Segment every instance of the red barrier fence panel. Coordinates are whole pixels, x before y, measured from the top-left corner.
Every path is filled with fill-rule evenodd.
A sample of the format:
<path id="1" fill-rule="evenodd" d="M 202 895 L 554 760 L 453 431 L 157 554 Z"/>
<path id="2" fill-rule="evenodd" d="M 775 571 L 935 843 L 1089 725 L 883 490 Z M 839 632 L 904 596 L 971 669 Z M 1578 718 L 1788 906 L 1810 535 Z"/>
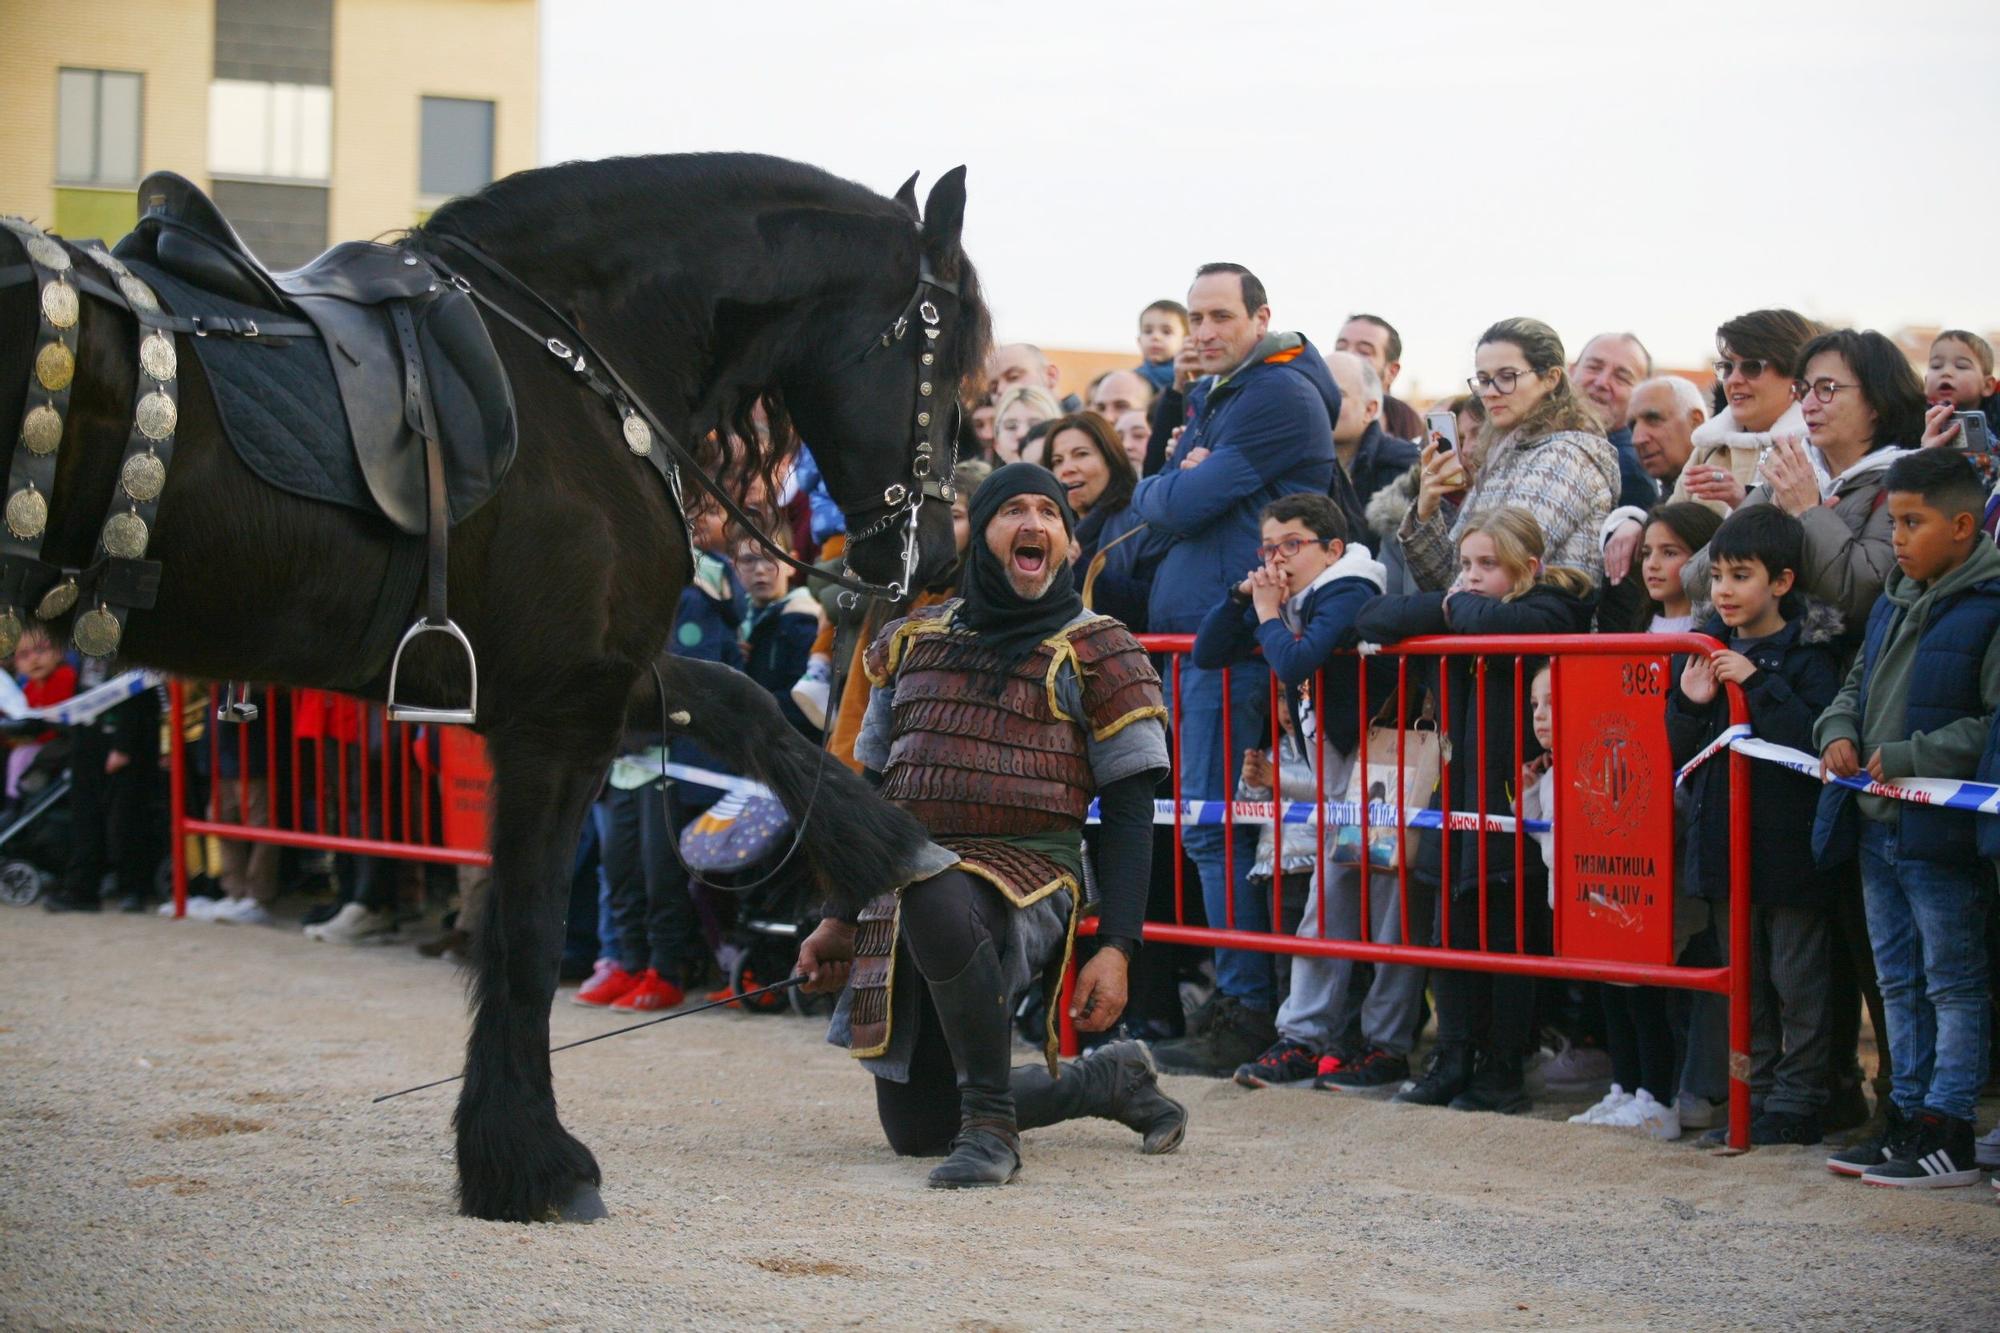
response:
<path id="1" fill-rule="evenodd" d="M 1391 708 L 1369 697 L 1370 662 L 1359 663 L 1356 805 L 1329 789 L 1325 727 L 1310 722 L 1315 807 L 1306 813 L 1282 798 L 1281 767 L 1275 759 L 1272 800 L 1245 803 L 1232 792 L 1189 792 L 1181 764 L 1183 738 L 1175 726 L 1171 812 L 1155 816 L 1174 828 L 1174 921 L 1145 923 L 1147 942 L 1681 989 L 1726 995 L 1730 1012 L 1730 1146 L 1748 1147 L 1750 1043 L 1749 760 L 1733 751 L 1710 760 L 1730 764 L 1729 963 L 1712 968 L 1675 965 L 1675 771 L 1663 718 L 1673 655 L 1716 651 L 1716 641 L 1696 634 L 1422 637 L 1366 651 L 1394 662 L 1394 774 L 1370 746 L 1370 725 L 1386 726 Z M 1530 861 L 1529 834 L 1544 827 L 1524 821 L 1528 779 L 1519 766 L 1528 727 L 1530 663 L 1550 663 L 1552 810 L 1547 812 L 1553 894 L 1550 952 L 1528 953 Z M 1412 662 L 1446 677 L 1448 664 L 1463 659 L 1471 682 L 1474 793 L 1452 797 L 1453 764 L 1441 744 L 1436 795 L 1404 792 L 1413 732 L 1435 709 L 1435 730 L 1448 739 L 1452 729 L 1450 689 L 1413 693 Z M 1270 932 L 1237 929 L 1233 835 L 1238 822 L 1276 822 Z M 1191 820 L 1227 829 L 1222 922 L 1191 926 L 1186 912 L 1184 834 Z M 1314 828 L 1315 937 L 1278 931 L 1283 828 L 1287 819 Z M 1409 888 L 1417 826 L 1438 830 L 1438 943 L 1412 942 Z M 1487 704 L 1490 672 L 1511 688 L 1512 716 L 1506 810 L 1491 810 Z M 1512 834 L 1512 939 L 1493 940 L 1489 928 L 1489 835 Z M 1330 864 L 1357 869 L 1359 938 L 1325 939 Z M 1476 890 L 1457 909 L 1478 913 L 1477 949 L 1452 948 L 1453 858 L 1469 852 L 1477 858 Z M 1395 943 L 1371 939 L 1373 876 L 1396 875 L 1401 929 Z M 1139 636 L 1149 651 L 1170 656 L 1165 675 L 1176 722 L 1183 716 L 1181 659 L 1193 648 L 1189 634 Z M 1274 678 L 1270 744 L 1280 756 L 1286 713 Z M 1396 825 L 1393 865 L 1376 864 L 1384 822 Z M 1727 685 L 1729 722 L 1748 721 L 1741 690 Z M 1065 1053 L 1078 1050 L 1066 998 L 1059 1016 Z M 1227 705 L 1219 727 L 1225 755 L 1235 754 Z M 1327 697 L 1324 668 L 1306 698 L 1307 705 Z M 1452 845 L 1468 832 L 1480 833 L 1471 849 Z M 1220 672 L 1223 699 L 1229 699 L 1229 671 Z"/>
<path id="2" fill-rule="evenodd" d="M 170 680 L 169 755 L 174 915 L 185 915 L 188 839 L 206 837 L 422 862 L 488 866 L 486 793 L 490 778 L 480 737 L 461 727 L 423 727 L 388 722 L 381 706 L 321 691 L 260 688 L 250 696 L 261 712 L 255 725 L 218 724 L 211 710 L 216 690 L 208 688 L 198 753 L 187 737 L 189 684 Z M 187 793 L 203 760 L 208 778 L 208 798 L 201 815 L 189 814 Z M 253 777 L 252 734 L 259 731 L 263 777 Z M 224 746 L 231 747 L 235 776 L 222 776 Z M 234 792 L 233 810 L 224 815 L 222 797 L 226 790 Z M 289 720 L 287 743 L 281 744 L 280 718 Z"/>

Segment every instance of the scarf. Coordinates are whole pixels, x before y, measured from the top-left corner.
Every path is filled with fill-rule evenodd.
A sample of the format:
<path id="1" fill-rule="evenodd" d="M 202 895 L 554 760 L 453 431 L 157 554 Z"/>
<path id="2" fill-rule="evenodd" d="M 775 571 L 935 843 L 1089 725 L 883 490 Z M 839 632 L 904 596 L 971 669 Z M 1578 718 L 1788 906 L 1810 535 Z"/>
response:
<path id="1" fill-rule="evenodd" d="M 1012 463 L 993 472 L 974 493 L 968 511 L 971 534 L 960 578 L 961 605 L 955 620 L 976 635 L 994 656 L 1002 680 L 1042 643 L 1084 612 L 1072 573 L 1064 564 L 1040 599 L 1024 599 L 1015 592 L 1000 561 L 987 546 L 986 529 L 1005 501 L 1024 494 L 1040 494 L 1056 502 L 1067 533 L 1074 533 L 1075 523 L 1062 486 L 1049 471 L 1033 463 Z"/>

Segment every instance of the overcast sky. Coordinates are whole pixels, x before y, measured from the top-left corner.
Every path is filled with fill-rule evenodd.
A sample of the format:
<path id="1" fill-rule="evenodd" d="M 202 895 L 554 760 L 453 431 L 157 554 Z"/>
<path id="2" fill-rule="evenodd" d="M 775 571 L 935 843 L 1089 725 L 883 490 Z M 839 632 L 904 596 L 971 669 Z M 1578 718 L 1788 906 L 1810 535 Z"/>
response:
<path id="1" fill-rule="evenodd" d="M 1621 3 L 1617 0 L 1421 0 L 1047 5 L 995 0 L 757 0 L 730 4 L 544 0 L 543 160 L 723 148 L 799 157 L 889 193 L 911 172 L 969 165 L 966 247 L 980 269 L 1002 338 L 1078 348 L 1129 349 L 1139 307 L 1161 295 L 1182 296 L 1194 265 L 1220 258 L 1249 264 L 1270 289 L 1275 323 L 1330 345 L 1347 311 L 1375 310 L 1403 331 L 1405 373 L 1436 394 L 1469 373 L 1474 338 L 1493 319 L 1525 313 L 1552 322 L 1574 353 L 1588 333 L 1615 326 L 1636 330 L 1664 364 L 1707 362 L 1716 323 L 1764 304 L 1888 330 L 1908 322 L 2000 327 L 2000 4 L 1990 0 Z"/>

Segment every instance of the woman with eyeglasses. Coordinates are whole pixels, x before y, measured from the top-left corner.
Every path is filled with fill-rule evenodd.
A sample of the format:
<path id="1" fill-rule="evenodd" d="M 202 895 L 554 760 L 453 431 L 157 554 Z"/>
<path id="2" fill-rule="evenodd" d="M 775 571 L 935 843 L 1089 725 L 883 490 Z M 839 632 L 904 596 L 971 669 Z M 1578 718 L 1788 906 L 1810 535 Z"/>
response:
<path id="1" fill-rule="evenodd" d="M 1792 393 L 1793 372 L 1805 344 L 1825 330 L 1788 308 L 1755 310 L 1727 321 L 1716 329 L 1717 360 L 1714 365 L 1719 411 L 1692 432 L 1692 452 L 1670 496 L 1671 501 L 1694 500 L 1725 517 L 1761 479 L 1757 471 L 1764 454 L 1780 439 L 1806 434 L 1803 411 Z"/>
<path id="2" fill-rule="evenodd" d="M 1883 484 L 1889 464 L 1921 442 L 1926 404 L 1921 380 L 1892 340 L 1873 330 L 1844 329 L 1817 335 L 1801 349 L 1791 390 L 1805 434 L 1778 438 L 1762 454 L 1759 483 L 1745 494 L 1734 476 L 1697 479 L 1692 490 L 1699 499 L 1719 499 L 1731 509 L 1752 503 L 1773 503 L 1801 520 L 1806 532 L 1803 592 L 1840 610 L 1845 624 L 1838 646 L 1849 657 L 1895 562 Z M 1682 577 L 1693 600 L 1708 599 L 1709 562 L 1704 551 L 1685 565 Z"/>
<path id="3" fill-rule="evenodd" d="M 1468 381 L 1487 418 L 1475 443 L 1477 464 L 1469 473 L 1463 458 L 1435 434 L 1421 454 L 1418 492 L 1398 530 L 1409 571 L 1423 591 L 1444 590 L 1457 574 L 1456 541 L 1471 516 L 1511 506 L 1530 512 L 1544 537 L 1547 564 L 1583 569 L 1600 582 L 1604 573 L 1597 532 L 1614 507 L 1620 484 L 1617 456 L 1594 416 L 1575 391 L 1565 370 L 1567 359 L 1559 338 L 1549 326 L 1531 318 L 1513 318 L 1496 323 L 1482 334 L 1475 353 L 1476 372 Z"/>

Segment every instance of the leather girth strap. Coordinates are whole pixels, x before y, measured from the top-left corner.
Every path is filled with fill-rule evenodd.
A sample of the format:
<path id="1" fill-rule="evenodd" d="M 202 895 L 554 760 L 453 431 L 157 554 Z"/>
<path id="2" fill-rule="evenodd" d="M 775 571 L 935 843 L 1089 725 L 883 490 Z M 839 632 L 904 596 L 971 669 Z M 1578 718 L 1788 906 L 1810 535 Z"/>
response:
<path id="1" fill-rule="evenodd" d="M 426 597 L 426 618 L 437 625 L 447 621 L 448 545 L 449 528 L 448 499 L 440 438 L 423 370 L 423 361 L 414 318 L 407 302 L 394 301 L 387 306 L 396 331 L 404 366 L 404 411 L 406 423 L 424 442 L 428 499 Z"/>

